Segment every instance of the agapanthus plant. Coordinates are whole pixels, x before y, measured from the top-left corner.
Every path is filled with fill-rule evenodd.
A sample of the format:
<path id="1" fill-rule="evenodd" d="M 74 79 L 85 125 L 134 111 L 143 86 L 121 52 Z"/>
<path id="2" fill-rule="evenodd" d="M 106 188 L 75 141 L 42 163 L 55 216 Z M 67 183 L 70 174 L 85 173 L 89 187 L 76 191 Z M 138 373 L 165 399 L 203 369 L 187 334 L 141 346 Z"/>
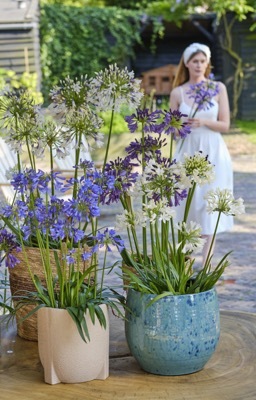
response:
<path id="1" fill-rule="evenodd" d="M 1 217 L 6 227 L 0 231 L 0 249 L 5 253 L 6 267 L 15 268 L 19 261 L 18 252 L 22 251 L 25 256 L 27 270 L 36 290 L 30 292 L 22 291 L 13 296 L 15 307 L 7 306 L 12 317 L 22 306 L 30 304 L 37 304 L 27 316 L 33 315 L 40 307 L 64 308 L 68 311 L 76 324 L 83 340 L 90 338 L 85 319 L 85 313 L 88 308 L 93 322 L 97 317 L 100 323 L 105 327 L 105 318 L 99 306 L 104 303 L 108 305 L 118 312 L 117 304 L 123 302 L 123 298 L 115 290 L 104 287 L 104 278 L 107 265 L 107 254 L 114 244 L 121 252 L 123 248 L 123 242 L 113 229 L 97 230 L 95 221 L 100 215 L 100 197 L 103 192 L 101 184 L 104 180 L 104 190 L 109 190 L 108 185 L 112 185 L 112 181 L 106 178 L 89 163 L 84 163 L 79 167 L 84 169 L 84 176 L 77 178 L 77 197 L 64 198 L 51 195 L 50 176 L 42 171 L 26 170 L 20 173 L 14 173 L 12 183 L 18 194 L 12 205 L 7 205 L 2 208 Z M 40 250 L 42 264 L 42 274 L 39 278 L 33 271 L 33 265 L 26 254 L 30 248 L 36 245 Z M 55 189 L 62 193 L 69 189 L 74 183 L 74 178 L 66 181 L 61 179 L 57 173 L 55 181 Z M 97 254 L 105 246 L 105 255 L 101 266 L 99 266 Z M 8 234 L 7 228 L 13 232 Z M 53 261 L 53 253 L 56 261 Z"/>
<path id="2" fill-rule="evenodd" d="M 9 175 L 15 195 L 13 201 L 2 208 L 0 213 L 3 224 L 1 248 L 5 257 L 7 267 L 11 268 L 17 266 L 18 258 L 16 249 L 11 245 L 13 239 L 7 233 L 13 236 L 25 255 L 29 247 L 38 248 L 42 258 L 43 283 L 34 273 L 28 260 L 26 264 L 36 290 L 31 294 L 21 293 L 17 307 L 31 302 L 43 306 L 67 308 L 84 339 L 89 336 L 85 326 L 84 313 L 88 308 L 93 322 L 97 316 L 104 326 L 103 316 L 100 312 L 99 304 L 106 303 L 115 307 L 115 301 L 122 301 L 121 297 L 111 290 L 107 291 L 103 288 L 106 260 L 105 256 L 103 266 L 99 266 L 98 252 L 104 245 L 108 254 L 110 243 L 122 249 L 122 240 L 116 236 L 114 230 L 101 229 L 98 222 L 100 215 L 100 202 L 105 190 L 107 196 L 117 177 L 97 171 L 92 162 L 81 159 L 82 150 L 84 146 L 92 147 L 102 142 L 101 128 L 103 124 L 100 114 L 101 110 L 109 109 L 112 113 L 104 162 L 103 171 L 107 160 L 114 115 L 123 103 L 135 110 L 142 97 L 139 80 L 134 79 L 134 73 L 113 65 L 91 78 L 84 76 L 79 79 L 66 78 L 50 91 L 51 104 L 45 108 L 36 104 L 28 91 L 17 91 L 11 92 L 7 89 L 3 91 L 0 99 L 1 131 L 5 140 L 17 154 L 17 166 Z M 54 170 L 54 159 L 66 157 L 73 153 L 73 169 L 67 177 Z M 50 160 L 44 172 L 38 168 L 38 159 Z M 57 273 L 53 273 L 50 256 L 55 251 Z M 83 266 L 85 262 L 89 267 L 84 270 Z M 11 248 L 7 247 L 6 241 L 10 242 Z"/>
<path id="3" fill-rule="evenodd" d="M 214 177 L 214 168 L 207 156 L 201 152 L 197 152 L 192 156 L 184 155 L 184 162 L 177 162 L 170 157 L 166 158 L 161 155 L 161 147 L 166 144 L 166 134 L 176 138 L 178 133 L 184 137 L 190 132 L 186 123 L 182 122 L 183 114 L 173 111 L 164 112 L 157 110 L 151 113 L 147 110 L 137 110 L 136 114 L 127 117 L 128 127 L 133 134 L 139 128 L 142 132 L 141 139 L 133 141 L 126 148 L 127 155 L 124 159 L 106 164 L 106 171 L 117 178 L 107 195 L 107 202 L 120 200 L 124 212 L 116 217 L 116 231 L 127 231 L 127 241 L 121 253 L 124 263 L 124 273 L 129 282 L 128 286 L 145 293 L 153 293 L 159 295 L 154 299 L 169 295 L 193 293 L 207 290 L 213 287 L 228 265 L 227 254 L 221 259 L 215 268 L 212 265 L 211 247 L 205 264 L 199 272 L 194 271 L 195 254 L 203 249 L 204 240 L 201 236 L 201 228 L 197 221 L 187 221 L 191 202 L 197 185 L 201 186 L 211 182 Z M 212 243 L 214 242 L 221 213 L 236 215 L 245 211 L 241 199 L 235 201 L 231 194 L 224 190 L 208 193 L 209 212 L 219 212 Z M 176 215 L 176 208 L 184 205 L 184 212 L 182 220 L 178 221 Z M 135 164 L 137 168 L 137 173 L 131 167 Z M 172 147 L 172 139 L 169 146 Z"/>

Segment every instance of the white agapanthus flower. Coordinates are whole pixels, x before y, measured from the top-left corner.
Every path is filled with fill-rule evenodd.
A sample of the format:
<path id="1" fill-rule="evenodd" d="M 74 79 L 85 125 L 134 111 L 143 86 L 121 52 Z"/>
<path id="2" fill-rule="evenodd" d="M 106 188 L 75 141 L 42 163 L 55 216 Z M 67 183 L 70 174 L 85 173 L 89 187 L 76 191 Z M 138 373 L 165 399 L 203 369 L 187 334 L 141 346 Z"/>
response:
<path id="1" fill-rule="evenodd" d="M 215 176 L 214 169 L 214 165 L 210 163 L 207 156 L 203 155 L 202 151 L 198 151 L 192 156 L 185 153 L 184 156 L 184 162 L 183 164 L 187 174 L 190 178 L 192 182 L 194 182 L 200 186 L 213 182 Z"/>
<path id="2" fill-rule="evenodd" d="M 145 179 L 150 178 L 151 178 L 152 174 L 160 176 L 163 176 L 165 172 L 165 171 L 161 164 L 158 164 L 154 161 L 156 160 L 151 159 L 145 167 L 144 172 Z"/>
<path id="3" fill-rule="evenodd" d="M 116 215 L 116 221 L 115 228 L 118 232 L 119 231 L 125 228 L 125 229 L 138 226 L 145 227 L 147 222 L 147 217 L 140 211 L 141 212 L 136 212 L 130 213 L 126 210 L 123 210 L 125 211 L 121 214 Z"/>
<path id="4" fill-rule="evenodd" d="M 168 222 L 175 217 L 176 213 L 175 209 L 167 205 L 166 201 L 160 200 L 162 201 L 156 202 L 151 199 L 148 203 L 143 205 L 143 208 L 145 217 L 149 218 L 150 223 L 153 224 L 158 220 L 159 221 Z"/>
<path id="5" fill-rule="evenodd" d="M 138 175 L 138 176 L 135 183 L 134 183 L 133 187 L 129 190 L 129 194 L 132 198 L 137 199 L 141 198 L 142 196 L 145 192 L 143 189 L 144 186 L 146 182 L 143 176 L 142 175 Z"/>
<path id="6" fill-rule="evenodd" d="M 37 158 L 42 159 L 45 157 L 45 145 L 44 141 L 39 138 L 37 143 L 32 145 L 32 151 Z"/>
<path id="7" fill-rule="evenodd" d="M 50 92 L 50 96 L 52 100 L 52 102 L 49 108 L 55 114 L 61 114 L 74 109 L 79 110 L 82 108 L 86 108 L 89 104 L 88 95 L 90 86 L 88 77 L 86 75 L 80 77 L 80 80 L 76 78 L 74 79 L 70 78 L 69 76 L 62 80 L 60 82 L 58 86 L 54 86 Z"/>
<path id="8" fill-rule="evenodd" d="M 104 70 L 96 73 L 95 77 L 90 80 L 90 89 L 89 100 L 100 110 L 112 110 L 119 111 L 121 106 L 125 105 L 130 108 L 134 108 L 138 107 L 143 96 L 140 86 L 140 80 L 134 78 L 134 71 L 129 72 L 127 68 L 121 69 L 114 63 Z"/>
<path id="9" fill-rule="evenodd" d="M 183 247 L 182 248 L 182 253 L 189 254 L 193 252 L 197 253 L 201 252 L 203 247 L 205 243 L 205 238 L 204 240 L 201 236 L 201 226 L 197 223 L 193 221 L 191 221 L 187 223 L 185 222 L 179 222 L 177 225 L 178 230 L 182 233 L 182 242 L 178 245 Z"/>
<path id="10" fill-rule="evenodd" d="M 240 198 L 235 201 L 232 191 L 228 189 L 223 189 L 217 188 L 207 192 L 205 196 L 207 203 L 207 211 L 210 213 L 217 212 L 221 212 L 227 215 L 231 215 L 233 216 L 243 214 L 245 210 L 243 199 Z"/>
<path id="11" fill-rule="evenodd" d="M 127 219 L 126 211 L 124 211 L 124 213 L 116 215 L 116 221 L 114 229 L 117 231 L 122 231 L 123 229 L 127 229 L 130 225 L 130 224 Z"/>
<path id="12" fill-rule="evenodd" d="M 172 219 L 174 219 L 176 215 L 176 210 L 168 205 L 164 205 L 161 209 L 161 212 L 159 216 L 159 221 L 168 222 Z"/>

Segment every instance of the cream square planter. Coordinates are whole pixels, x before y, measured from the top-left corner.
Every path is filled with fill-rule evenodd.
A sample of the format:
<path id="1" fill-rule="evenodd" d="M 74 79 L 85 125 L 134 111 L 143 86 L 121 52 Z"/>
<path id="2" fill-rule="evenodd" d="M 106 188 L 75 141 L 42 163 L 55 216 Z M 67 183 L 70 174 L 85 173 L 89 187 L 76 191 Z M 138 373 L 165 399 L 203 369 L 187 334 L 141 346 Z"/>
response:
<path id="1" fill-rule="evenodd" d="M 39 356 L 44 369 L 44 378 L 45 382 L 50 384 L 65 383 L 76 383 L 90 381 L 96 379 L 105 380 L 109 374 L 109 319 L 107 305 L 101 305 L 102 309 L 105 315 L 107 323 L 107 328 L 101 327 L 97 319 L 94 326 L 88 312 L 87 321 L 90 337 L 90 341 L 84 342 L 80 336 L 76 326 L 71 317 L 66 310 L 62 309 L 42 307 L 38 312 L 38 340 Z"/>

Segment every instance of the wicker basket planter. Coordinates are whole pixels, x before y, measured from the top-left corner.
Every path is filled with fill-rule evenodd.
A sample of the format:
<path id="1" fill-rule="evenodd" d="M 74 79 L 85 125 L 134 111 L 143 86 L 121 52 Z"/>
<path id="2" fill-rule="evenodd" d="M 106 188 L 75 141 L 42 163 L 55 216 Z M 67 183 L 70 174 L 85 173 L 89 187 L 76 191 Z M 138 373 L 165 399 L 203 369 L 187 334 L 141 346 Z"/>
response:
<path id="1" fill-rule="evenodd" d="M 45 284 L 42 262 L 39 248 L 27 247 L 25 255 L 23 252 L 15 253 L 15 256 L 21 261 L 13 268 L 9 268 L 10 285 L 11 295 L 14 296 L 24 295 L 26 291 L 35 291 L 35 288 L 31 279 L 30 276 L 27 265 L 27 260 L 33 274 L 38 276 L 42 283 Z M 38 340 L 37 323 L 37 312 L 28 318 L 21 322 L 19 321 L 26 315 L 36 306 L 31 305 L 27 305 L 19 309 L 16 314 L 17 328 L 17 332 L 19 336 L 27 340 L 36 341 Z M 51 250 L 50 257 L 53 274 L 57 273 L 54 255 L 54 250 Z M 86 268 L 91 263 L 89 259 L 86 263 Z"/>

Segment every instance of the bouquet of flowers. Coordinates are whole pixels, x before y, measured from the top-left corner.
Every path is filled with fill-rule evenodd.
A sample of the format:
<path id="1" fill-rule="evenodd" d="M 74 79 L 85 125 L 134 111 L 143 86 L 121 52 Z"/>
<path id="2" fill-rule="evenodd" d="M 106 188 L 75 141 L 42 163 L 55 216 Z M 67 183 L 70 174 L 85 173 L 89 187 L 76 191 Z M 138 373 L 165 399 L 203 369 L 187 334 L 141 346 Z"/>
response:
<path id="1" fill-rule="evenodd" d="M 190 85 L 190 88 L 187 92 L 190 98 L 195 99 L 191 108 L 191 112 L 189 116 L 190 118 L 194 118 L 196 114 L 198 111 L 208 109 L 213 106 L 212 100 L 219 92 L 219 90 L 218 83 L 213 81 L 213 76 L 211 75 L 207 80 L 199 82 L 198 84 L 194 84 Z"/>

